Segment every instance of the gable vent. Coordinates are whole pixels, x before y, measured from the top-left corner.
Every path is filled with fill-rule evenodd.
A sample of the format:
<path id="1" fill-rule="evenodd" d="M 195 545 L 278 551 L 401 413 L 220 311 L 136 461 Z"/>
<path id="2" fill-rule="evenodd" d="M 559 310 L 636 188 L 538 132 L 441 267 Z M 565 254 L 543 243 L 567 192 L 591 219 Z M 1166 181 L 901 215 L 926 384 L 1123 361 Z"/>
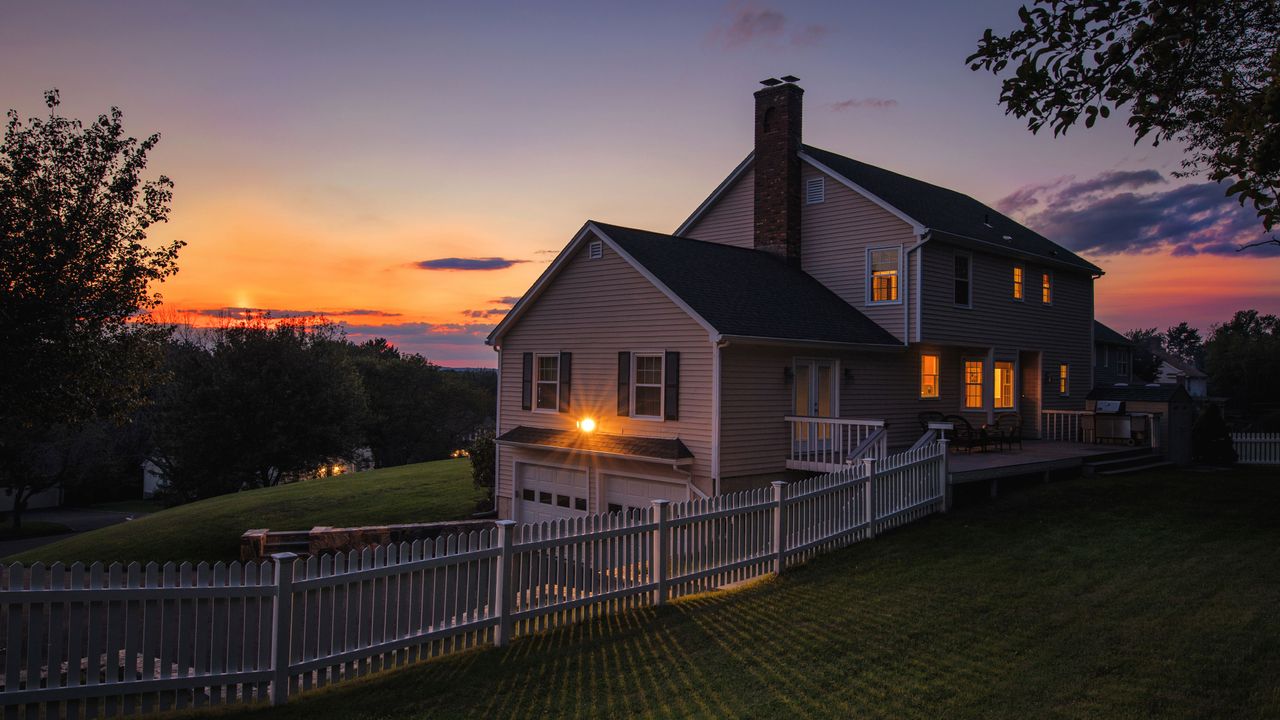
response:
<path id="1" fill-rule="evenodd" d="M 806 181 L 805 194 L 805 200 L 806 204 L 814 204 L 823 203 L 825 199 L 825 177 L 815 177 Z"/>
<path id="2" fill-rule="evenodd" d="M 603 254 L 603 246 L 602 241 L 596 241 L 589 243 L 588 258 L 593 260 L 602 258 Z"/>

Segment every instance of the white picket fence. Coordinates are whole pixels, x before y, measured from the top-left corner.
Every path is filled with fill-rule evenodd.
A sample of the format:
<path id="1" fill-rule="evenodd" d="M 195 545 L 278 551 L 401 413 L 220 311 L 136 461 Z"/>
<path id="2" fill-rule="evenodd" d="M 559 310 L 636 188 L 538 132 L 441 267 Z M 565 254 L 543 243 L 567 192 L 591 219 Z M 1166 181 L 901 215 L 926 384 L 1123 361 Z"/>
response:
<path id="1" fill-rule="evenodd" d="M 274 555 L 273 562 L 189 565 L 13 565 L 0 568 L 0 661 L 5 718 L 91 718 L 266 700 L 278 705 L 295 693 L 482 644 L 506 645 L 511 639 L 606 613 L 655 604 L 775 572 L 945 508 L 947 463 L 945 439 L 905 453 L 862 463 L 796 483 L 679 503 L 656 501 L 650 510 L 525 525 L 502 520 L 495 529 L 301 560 L 289 553 Z"/>
<path id="2" fill-rule="evenodd" d="M 1254 465 L 1280 465 L 1280 433 L 1233 433 L 1231 436 L 1239 464 Z"/>

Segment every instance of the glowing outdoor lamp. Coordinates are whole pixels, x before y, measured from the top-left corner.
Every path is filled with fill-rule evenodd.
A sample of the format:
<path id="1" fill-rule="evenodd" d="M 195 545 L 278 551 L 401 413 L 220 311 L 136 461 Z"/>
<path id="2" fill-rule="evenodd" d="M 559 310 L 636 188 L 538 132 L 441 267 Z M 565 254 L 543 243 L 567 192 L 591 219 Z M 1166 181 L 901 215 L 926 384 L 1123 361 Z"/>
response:
<path id="1" fill-rule="evenodd" d="M 597 425 L 595 419 L 588 417 L 586 417 L 581 419 L 576 423 L 579 430 L 588 433 L 595 431 Z"/>

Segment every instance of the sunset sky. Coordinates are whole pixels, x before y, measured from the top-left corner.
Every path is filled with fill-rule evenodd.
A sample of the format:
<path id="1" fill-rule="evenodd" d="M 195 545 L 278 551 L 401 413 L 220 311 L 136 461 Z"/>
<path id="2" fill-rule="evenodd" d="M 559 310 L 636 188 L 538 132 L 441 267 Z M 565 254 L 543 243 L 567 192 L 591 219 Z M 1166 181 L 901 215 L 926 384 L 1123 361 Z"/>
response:
<path id="1" fill-rule="evenodd" d="M 997 105 L 998 79 L 970 71 L 963 62 L 986 27 L 1011 28 L 1019 2 L 714 3 L 392 3 L 244 2 L 5 3 L 0 29 L 0 101 L 24 117 L 42 113 L 41 91 L 58 87 L 66 114 L 87 120 L 118 104 L 130 134 L 162 133 L 148 168 L 176 181 L 171 221 L 152 232 L 154 241 L 185 240 L 178 275 L 163 286 L 166 309 L 190 318 L 212 318 L 235 308 L 271 309 L 276 315 L 323 313 L 345 324 L 352 339 L 380 336 L 447 366 L 493 366 L 483 336 L 587 218 L 671 232 L 750 150 L 752 98 L 758 79 L 791 73 L 803 79 L 806 142 L 968 193 L 1089 257 L 1108 272 L 1097 284 L 1097 318 L 1120 330 L 1188 321 L 1204 329 L 1247 307 L 1280 314 L 1280 252 L 1235 253 L 1235 245 L 1261 237 L 1255 218 L 1202 179 L 1173 177 L 1183 156 L 1178 147 L 1135 145 L 1121 115 L 1063 138 L 1032 135 Z"/>

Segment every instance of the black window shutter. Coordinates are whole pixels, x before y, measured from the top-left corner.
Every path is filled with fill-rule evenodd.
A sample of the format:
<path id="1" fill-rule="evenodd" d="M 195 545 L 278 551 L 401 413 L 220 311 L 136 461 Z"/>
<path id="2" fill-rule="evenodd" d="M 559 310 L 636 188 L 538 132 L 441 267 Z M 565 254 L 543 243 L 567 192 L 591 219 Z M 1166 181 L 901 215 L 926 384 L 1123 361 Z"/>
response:
<path id="1" fill-rule="evenodd" d="M 522 377 L 521 400 L 521 406 L 523 410 L 530 410 L 532 406 L 533 364 L 533 353 L 525 352 L 522 357 Z"/>
<path id="2" fill-rule="evenodd" d="M 664 403 L 665 409 L 664 416 L 666 420 L 679 420 L 679 383 L 680 353 L 668 350 L 665 354 L 664 389 Z"/>
<path id="3" fill-rule="evenodd" d="M 559 355 L 559 397 L 558 408 L 559 412 L 566 413 L 570 411 L 571 373 L 572 359 L 572 354 L 569 352 L 561 352 Z"/>
<path id="4" fill-rule="evenodd" d="M 627 351 L 619 351 L 618 356 L 617 393 L 617 415 L 622 416 L 630 416 L 630 383 L 631 353 Z"/>

